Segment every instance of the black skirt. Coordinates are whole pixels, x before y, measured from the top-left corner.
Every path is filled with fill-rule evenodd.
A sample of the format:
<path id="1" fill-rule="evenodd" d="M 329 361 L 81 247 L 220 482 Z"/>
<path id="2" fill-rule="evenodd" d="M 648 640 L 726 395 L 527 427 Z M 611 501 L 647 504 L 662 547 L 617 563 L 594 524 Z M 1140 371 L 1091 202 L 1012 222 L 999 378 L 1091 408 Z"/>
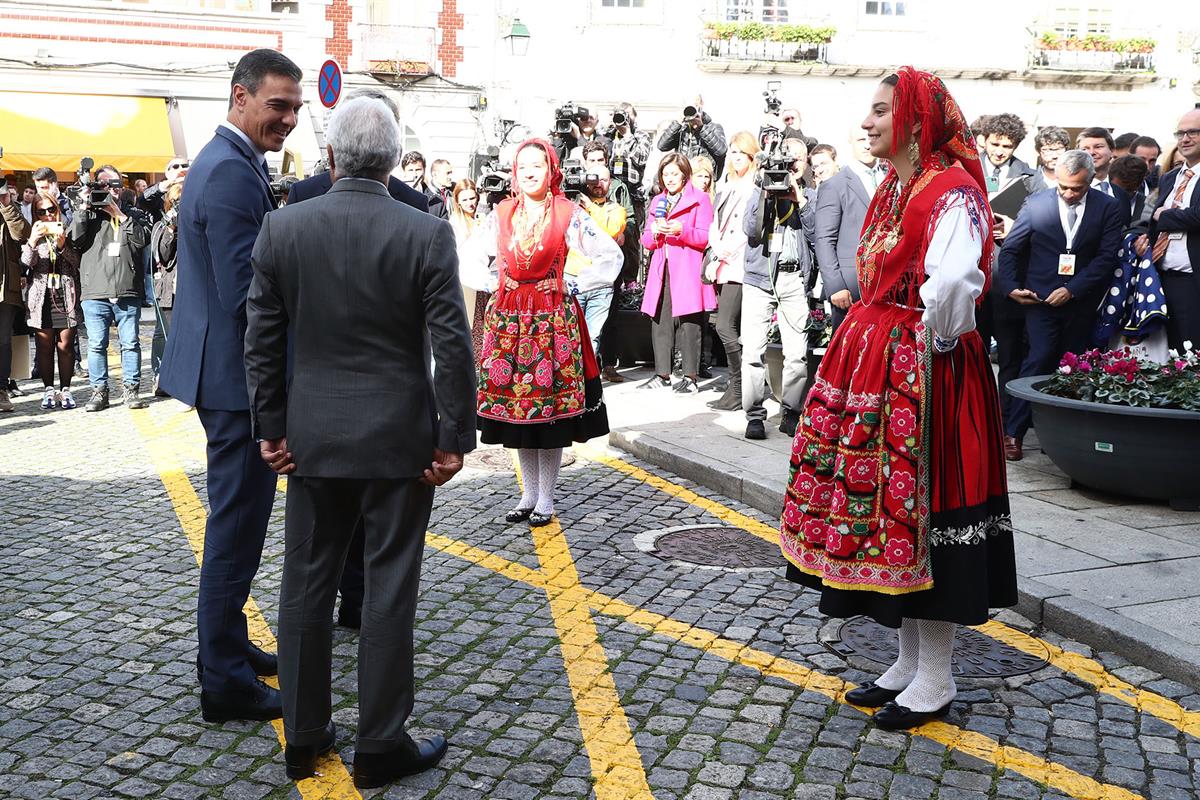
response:
<path id="1" fill-rule="evenodd" d="M 477 425 L 482 444 L 498 444 L 515 449 L 552 449 L 569 447 L 574 442 L 582 443 L 594 438 L 607 435 L 609 431 L 606 407 L 603 402 L 601 379 L 597 377 L 585 380 L 586 409 L 583 414 L 550 422 L 529 423 L 519 424 L 479 416 Z"/>
<path id="2" fill-rule="evenodd" d="M 954 510 L 952 518 L 934 514 L 931 524 L 931 564 L 934 587 L 922 591 L 893 595 L 867 590 L 847 590 L 824 585 L 820 577 L 804 573 L 789 563 L 786 571 L 789 580 L 821 592 L 819 610 L 828 617 L 845 618 L 864 615 L 887 627 L 899 628 L 903 618 L 937 620 L 972 626 L 986 623 L 990 609 L 1014 606 L 1018 602 L 1014 547 L 1007 497 L 993 497 L 989 503 L 975 508 Z"/>

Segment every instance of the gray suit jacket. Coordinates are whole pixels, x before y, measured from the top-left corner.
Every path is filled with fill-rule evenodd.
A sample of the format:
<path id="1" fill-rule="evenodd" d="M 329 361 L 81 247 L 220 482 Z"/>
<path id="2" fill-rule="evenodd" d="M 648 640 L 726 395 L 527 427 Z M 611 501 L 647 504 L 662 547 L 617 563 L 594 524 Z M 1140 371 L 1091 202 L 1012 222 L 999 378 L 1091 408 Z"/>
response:
<path id="1" fill-rule="evenodd" d="M 392 199 L 383 185 L 369 180 L 348 178 L 337 181 L 327 194 L 267 214 L 252 253 L 253 276 L 248 295 L 245 359 L 255 437 L 262 439 L 287 437 L 299 477 L 394 479 L 418 477 L 432 460 L 434 448 L 461 454 L 475 449 L 476 409 L 475 376 L 471 337 L 459 280 L 455 239 L 449 224 Z M 289 339 L 293 363 L 291 380 L 286 377 Z M 437 374 L 430 376 L 430 344 Z"/>
<path id="2" fill-rule="evenodd" d="M 856 256 L 862 228 L 871 199 L 858 175 L 850 167 L 844 167 L 820 186 L 817 193 L 814 247 L 824 289 L 825 300 L 840 290 L 849 290 L 856 302 L 860 297 L 856 268 Z"/>

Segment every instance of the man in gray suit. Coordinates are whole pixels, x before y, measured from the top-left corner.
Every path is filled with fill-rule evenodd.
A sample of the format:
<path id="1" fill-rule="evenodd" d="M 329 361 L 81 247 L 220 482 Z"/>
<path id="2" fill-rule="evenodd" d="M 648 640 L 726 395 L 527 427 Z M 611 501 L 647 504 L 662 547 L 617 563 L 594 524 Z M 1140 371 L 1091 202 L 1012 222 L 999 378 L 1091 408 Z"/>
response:
<path id="1" fill-rule="evenodd" d="M 245 358 L 254 432 L 264 459 L 276 473 L 289 476 L 279 623 L 279 662 L 288 776 L 297 780 L 312 775 L 317 758 L 334 747 L 336 735 L 330 716 L 331 616 L 338 583 L 357 519 L 364 519 L 367 581 L 359 647 L 359 722 L 353 780 L 360 789 L 376 787 L 436 765 L 448 747 L 442 735 L 415 742 L 404 729 L 413 705 L 413 627 L 424 535 L 430 517 L 434 491 L 461 469 L 463 454 L 475 448 L 475 374 L 470 333 L 458 278 L 454 236 L 448 223 L 392 200 L 384 183 L 400 159 L 400 133 L 394 116 L 380 100 L 360 97 L 338 107 L 328 124 L 328 154 L 335 183 L 327 194 L 267 215 L 252 253 L 254 275 L 248 295 Z M 286 378 L 288 338 L 292 347 L 292 378 Z M 429 376 L 430 348 L 438 370 Z"/>
<path id="2" fill-rule="evenodd" d="M 819 187 L 816 200 L 814 246 L 825 295 L 833 307 L 832 322 L 835 330 L 845 317 L 850 305 L 860 297 L 856 268 L 856 256 L 862 227 L 871 198 L 886 172 L 885 164 L 870 154 L 866 132 L 858 128 L 849 136 L 853 155 L 847 164 Z"/>

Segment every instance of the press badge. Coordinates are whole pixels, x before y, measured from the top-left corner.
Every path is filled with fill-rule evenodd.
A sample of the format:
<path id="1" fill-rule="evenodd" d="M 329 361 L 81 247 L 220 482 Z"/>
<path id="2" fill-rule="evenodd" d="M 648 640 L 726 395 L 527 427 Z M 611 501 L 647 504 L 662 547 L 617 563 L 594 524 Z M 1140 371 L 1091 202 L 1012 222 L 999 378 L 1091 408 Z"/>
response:
<path id="1" fill-rule="evenodd" d="M 121 246 L 119 241 L 109 242 L 107 246 L 107 256 L 116 258 L 121 256 Z"/>
<path id="2" fill-rule="evenodd" d="M 782 232 L 776 232 L 771 235 L 770 244 L 770 252 L 773 254 L 777 254 L 782 253 L 784 245 L 784 238 Z"/>
<path id="3" fill-rule="evenodd" d="M 1172 232 L 1168 234 L 1168 241 L 1181 241 L 1184 237 L 1185 233 L 1181 231 L 1177 232 Z"/>
<path id="4" fill-rule="evenodd" d="M 1062 276 L 1072 276 L 1075 274 L 1076 258 L 1075 254 L 1065 253 L 1067 254 L 1060 254 L 1058 264 L 1058 274 Z"/>

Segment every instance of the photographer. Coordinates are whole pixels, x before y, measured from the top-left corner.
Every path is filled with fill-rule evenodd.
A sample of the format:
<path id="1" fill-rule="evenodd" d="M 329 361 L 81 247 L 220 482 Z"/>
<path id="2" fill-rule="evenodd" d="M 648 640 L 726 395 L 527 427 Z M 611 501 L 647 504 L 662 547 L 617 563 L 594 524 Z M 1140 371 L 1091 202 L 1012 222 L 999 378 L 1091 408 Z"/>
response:
<path id="1" fill-rule="evenodd" d="M 596 131 L 598 121 L 594 113 L 585 107 L 577 106 L 572 103 L 567 103 L 556 109 L 555 127 L 552 138 L 552 143 L 561 161 L 576 157 L 575 148 L 594 142 L 603 144 L 606 152 L 612 150 L 609 138 Z"/>
<path id="2" fill-rule="evenodd" d="M 712 121 L 711 117 L 704 111 L 702 98 L 698 96 L 693 105 L 684 106 L 681 120 L 671 122 L 657 143 L 658 150 L 666 152 L 676 151 L 689 159 L 697 155 L 705 154 L 713 160 L 717 173 L 722 172 L 727 148 L 727 142 L 722 126 Z"/>
<path id="3" fill-rule="evenodd" d="M 779 431 L 794 436 L 803 399 L 808 345 L 806 327 L 809 308 L 809 291 L 815 279 L 812 244 L 815 227 L 815 190 L 802 188 L 808 150 L 801 139 L 787 139 L 775 154 L 786 153 L 793 158 L 783 175 L 772 169 L 775 159 L 768 156 L 758 184 L 751 193 L 742 225 L 748 241 L 745 258 L 741 324 L 743 351 L 743 405 L 747 418 L 746 439 L 766 439 L 764 401 L 767 393 L 766 356 L 772 317 L 776 315 L 783 348 L 783 385 L 780 399 L 782 414 Z"/>
<path id="4" fill-rule="evenodd" d="M 35 220 L 29 238 L 22 251 L 21 259 L 26 271 L 27 292 L 26 310 L 29 327 L 35 329 L 36 362 L 44 387 L 41 409 L 72 409 L 77 407 L 70 388 L 74 376 L 75 330 L 82 318 L 79 296 L 79 273 L 80 251 L 69 243 L 57 199 L 47 192 L 36 194 L 32 207 Z M 57 390 L 54 381 L 54 368 L 56 351 L 59 374 Z"/>
<path id="5" fill-rule="evenodd" d="M 20 261 L 21 245 L 29 235 L 30 226 L 20 212 L 19 201 L 15 203 L 5 184 L 0 176 L 0 412 L 11 412 L 13 407 L 9 397 L 8 387 L 11 374 L 13 324 L 24 305 L 22 297 L 22 267 Z"/>
<path id="6" fill-rule="evenodd" d="M 630 238 L 636 238 L 637 230 L 631 189 L 624 181 L 611 176 L 611 171 L 606 167 L 607 155 L 604 143 L 599 142 L 589 142 L 582 147 L 582 154 L 585 170 L 588 174 L 599 174 L 603 167 L 603 174 L 609 175 L 608 182 L 609 186 L 606 199 L 617 204 L 624 210 L 626 222 L 622 237 L 627 243 Z"/>
<path id="7" fill-rule="evenodd" d="M 623 101 L 613 110 L 612 123 L 607 132 L 611 144 L 610 153 L 612 161 L 610 169 L 614 179 L 620 179 L 633 189 L 638 186 L 645 173 L 646 164 L 654 145 L 650 132 L 638 130 L 636 126 L 637 113 L 633 105 Z"/>
<path id="8" fill-rule="evenodd" d="M 154 378 L 153 392 L 155 396 L 166 396 L 160 390 L 158 384 L 159 369 L 170 328 L 170 320 L 175 297 L 178 226 L 178 207 L 183 191 L 182 178 L 171 184 L 163 198 L 163 217 L 153 226 L 148 249 L 153 265 L 152 278 L 156 325 L 152 342 L 151 365 Z"/>
<path id="9" fill-rule="evenodd" d="M 82 251 L 80 266 L 82 307 L 88 339 L 88 374 L 93 393 L 84 410 L 91 412 L 104 410 L 109 404 L 107 352 L 110 326 L 116 325 L 121 348 L 125 407 L 133 409 L 145 408 L 149 403 L 140 393 L 140 346 L 138 328 L 145 278 L 142 266 L 142 253 L 149 241 L 151 227 L 148 216 L 131 205 L 121 206 L 122 180 L 116 167 L 106 165 L 96 171 L 94 189 L 83 194 L 69 230 L 70 241 Z M 91 196 L 103 188 L 108 190 L 108 202 L 99 206 Z"/>
<path id="10" fill-rule="evenodd" d="M 613 282 L 602 285 L 583 284 L 578 280 L 581 275 L 594 275 L 595 271 L 587 269 L 591 262 L 582 252 L 572 249 L 568 253 L 564 268 L 565 279 L 569 291 L 575 295 L 584 316 L 593 351 L 601 364 L 600 339 L 611 310 L 614 294 Z M 591 217 L 600 229 L 613 238 L 619 247 L 623 245 L 631 218 L 626 208 L 612 198 L 611 177 L 606 166 L 602 163 L 587 163 L 587 175 L 597 179 L 587 183 L 585 192 L 579 195 L 577 202 Z M 597 142 L 587 146 L 601 147 Z"/>
<path id="11" fill-rule="evenodd" d="M 182 182 L 187 173 L 190 163 L 187 159 L 177 157 L 170 160 L 165 169 L 165 178 L 144 190 L 139 199 L 139 206 L 149 214 L 154 222 L 160 221 L 165 211 L 165 201 L 166 195 L 171 186 Z"/>

